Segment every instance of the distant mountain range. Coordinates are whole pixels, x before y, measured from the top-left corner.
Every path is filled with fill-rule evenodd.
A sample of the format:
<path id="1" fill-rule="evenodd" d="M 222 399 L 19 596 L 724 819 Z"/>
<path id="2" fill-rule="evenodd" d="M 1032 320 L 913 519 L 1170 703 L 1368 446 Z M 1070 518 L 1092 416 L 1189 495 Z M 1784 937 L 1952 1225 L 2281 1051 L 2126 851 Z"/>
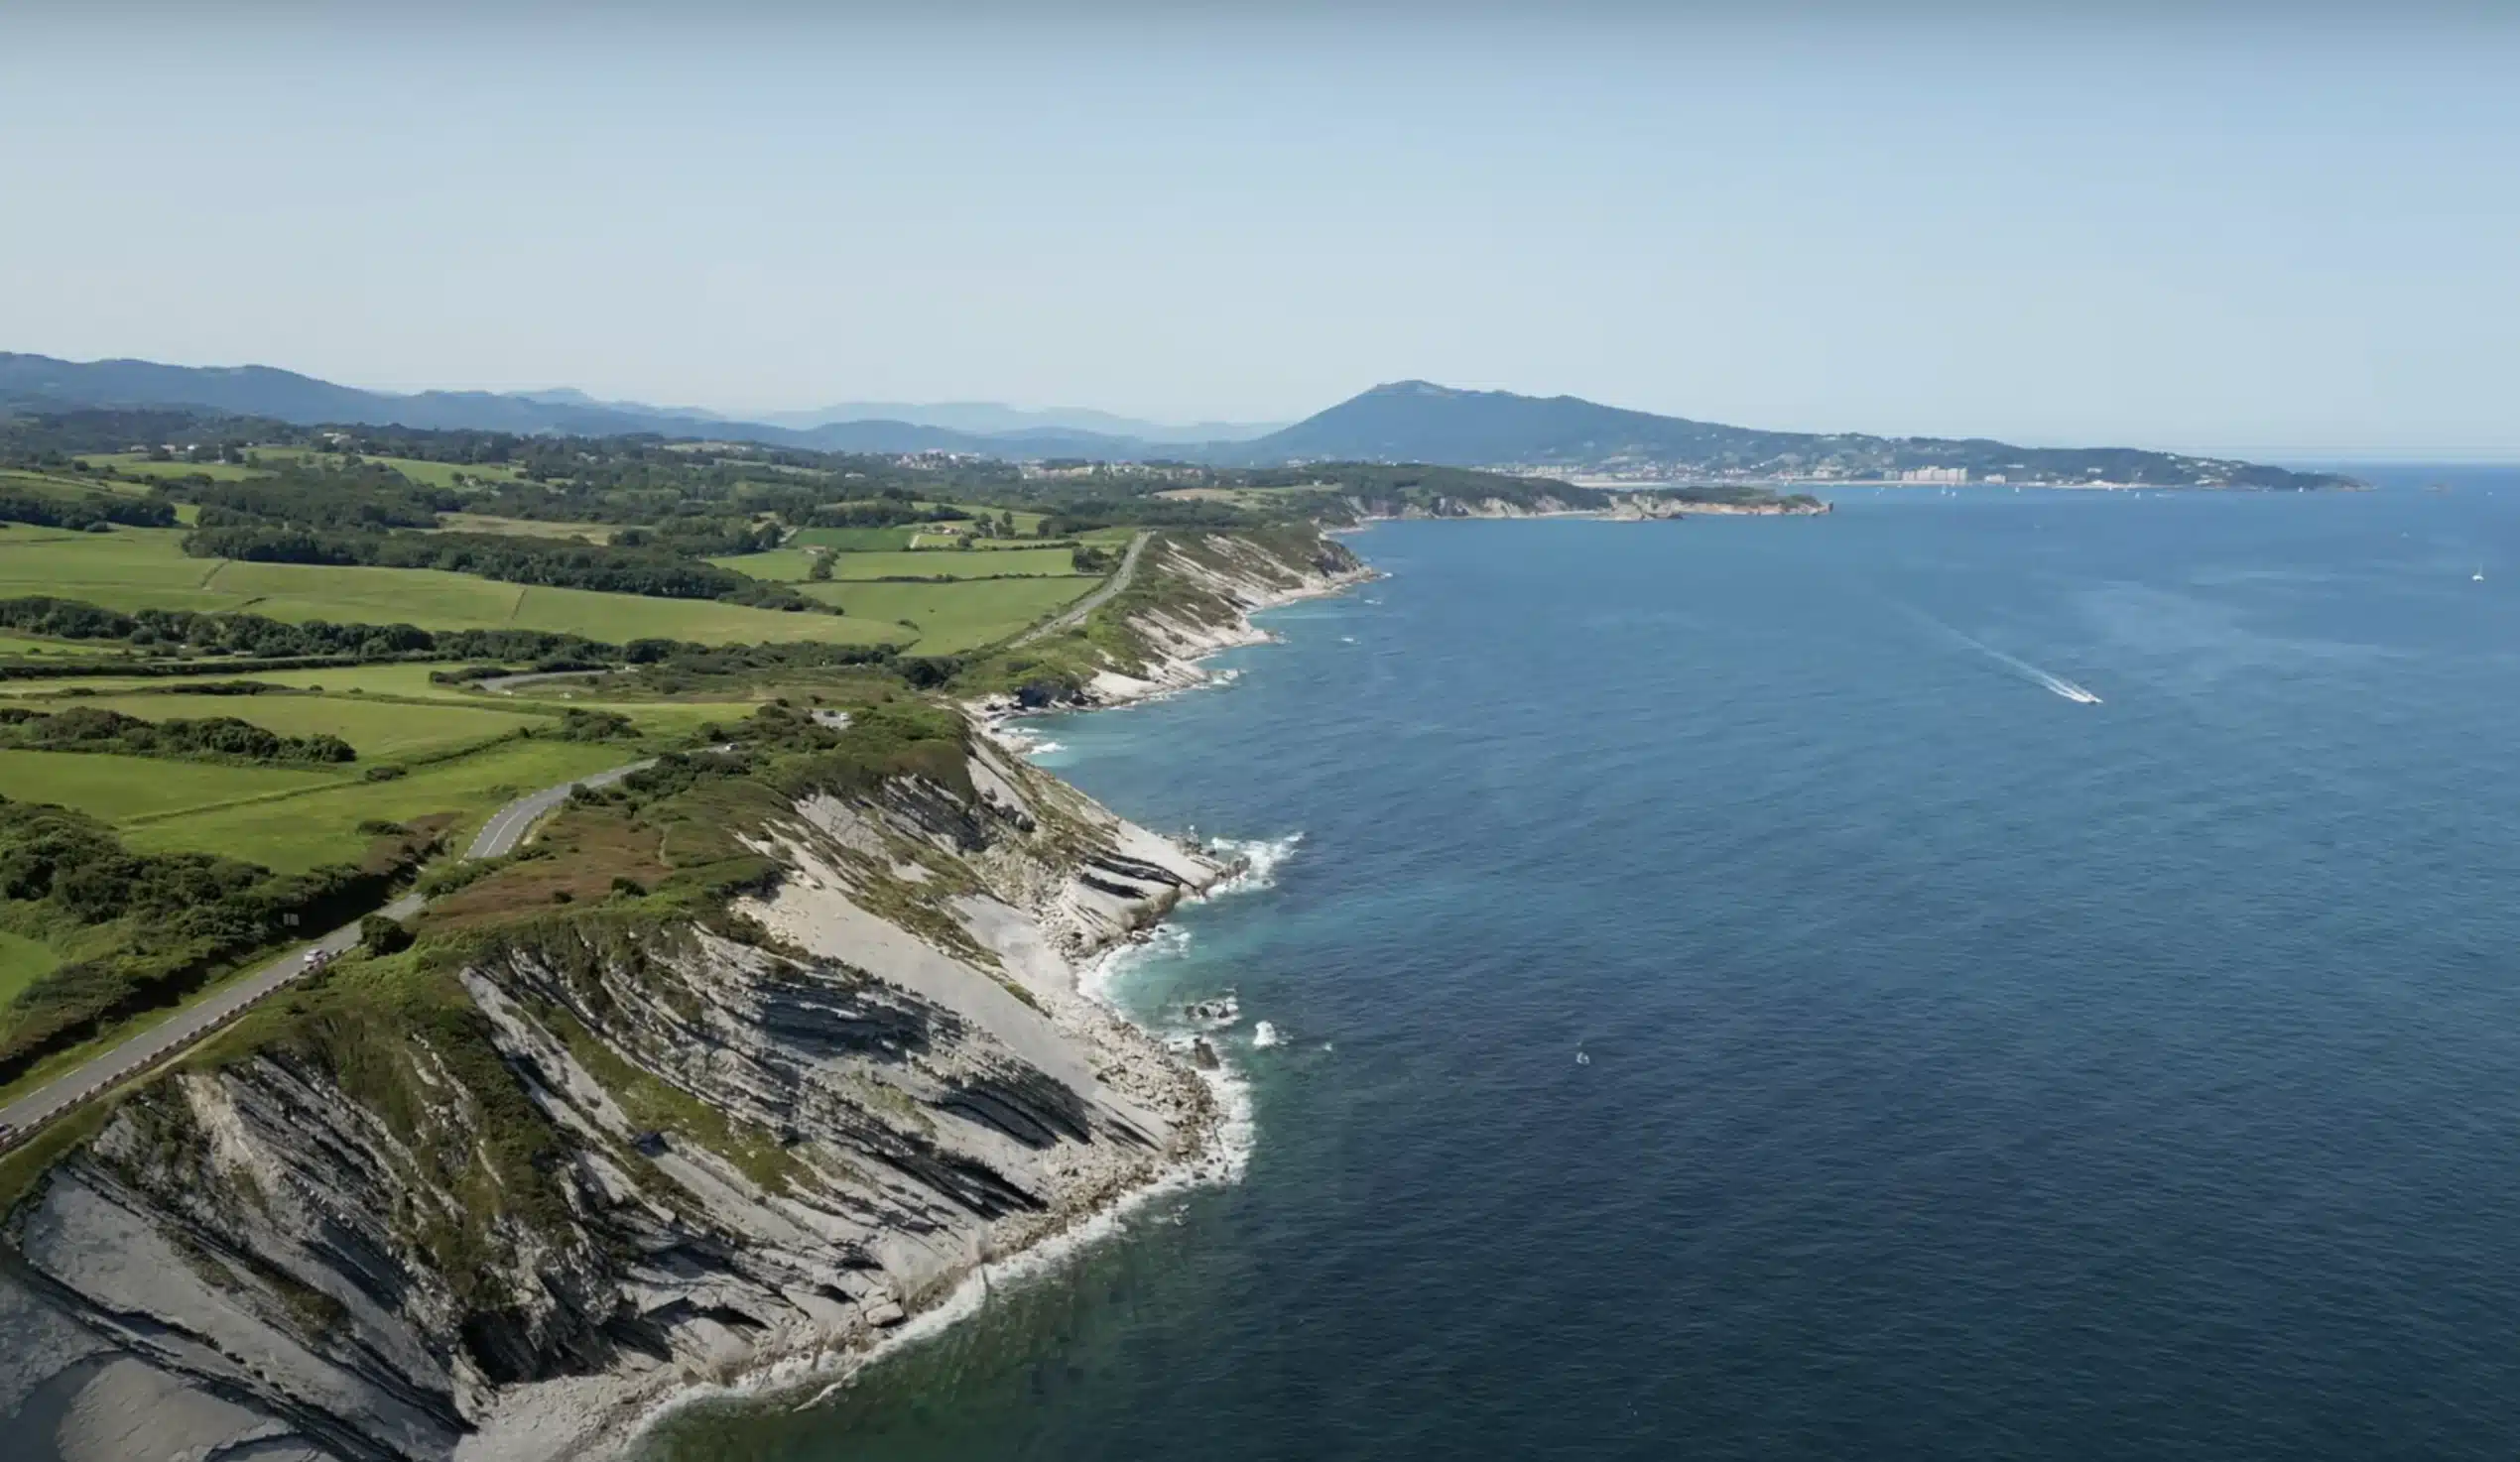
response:
<path id="1" fill-rule="evenodd" d="M 805 429 L 845 423 L 891 421 L 975 434 L 1007 436 L 1044 432 L 1069 432 L 1160 444 L 1189 444 L 1247 440 L 1281 428 L 1286 424 L 1211 422 L 1166 424 L 1079 408 L 1018 409 L 995 403 L 948 403 L 927 404 L 864 402 L 839 404 L 811 411 L 762 414 L 757 419 L 769 425 Z"/>
<path id="2" fill-rule="evenodd" d="M 1209 452 L 1209 460 L 1249 465 L 1308 460 L 1376 460 L 1486 467 L 1552 475 L 1596 475 L 1639 480 L 1739 477 L 1814 480 L 1873 480 L 1904 473 L 1965 471 L 1972 482 L 1998 478 L 2012 483 L 2109 483 L 2303 488 L 2351 485 L 2349 479 L 2231 460 L 2123 448 L 2032 448 L 1992 440 L 1781 432 L 1713 424 L 1614 408 L 1572 397 L 1538 398 L 1503 392 L 1455 390 L 1421 380 L 1384 384 L 1282 430 Z"/>
<path id="3" fill-rule="evenodd" d="M 601 400 L 570 388 L 528 392 L 437 391 L 407 394 L 366 391 L 271 367 L 189 367 L 126 359 L 74 362 L 39 355 L 0 352 L 0 407 L 41 410 L 98 407 L 191 408 L 305 425 L 334 424 L 592 435 L 640 434 L 730 438 L 828 451 L 900 452 L 946 451 L 1009 457 L 1088 457 L 1123 460 L 1161 454 L 1183 441 L 1234 440 L 1269 430 L 1266 425 L 1226 424 L 1168 426 L 1080 410 L 1028 411 L 980 402 L 932 406 L 848 404 L 748 422 L 696 408 L 669 408 Z M 1087 429 L 1078 423 L 1098 423 L 1135 431 Z"/>
<path id="4" fill-rule="evenodd" d="M 1974 481 L 2306 488 L 2353 485 L 2350 479 L 2232 460 L 2123 448 L 2025 448 L 1992 440 L 1768 431 L 1618 409 L 1572 397 L 1541 398 L 1408 381 L 1378 386 L 1301 422 L 1272 430 L 1235 423 L 1168 426 L 1082 410 L 1026 411 L 985 403 L 927 405 L 860 403 L 744 422 L 701 411 L 600 401 L 573 390 L 393 394 L 360 390 L 270 367 L 182 367 L 132 360 L 70 362 L 38 355 L 0 353 L 0 409 L 45 411 L 88 407 L 185 407 L 305 425 L 337 424 L 592 435 L 638 434 L 742 440 L 817 450 L 888 453 L 943 451 L 1011 458 L 1179 459 L 1232 466 L 1268 466 L 1326 460 L 1407 462 L 1650 481 L 1721 478 L 1867 480 L 1921 472 L 1965 473 Z"/>
<path id="5" fill-rule="evenodd" d="M 601 401 L 571 388 L 513 393 L 519 399 L 556 406 L 605 410 L 634 415 L 730 423 L 751 423 L 799 430 L 852 423 L 885 422 L 939 428 L 975 435 L 1019 435 L 1047 432 L 1083 433 L 1100 437 L 1156 443 L 1202 443 L 1246 440 L 1282 428 L 1284 423 L 1241 423 L 1206 421 L 1184 424 L 1162 423 L 1080 408 L 1022 409 L 989 402 L 911 403 L 889 402 L 840 403 L 812 410 L 757 413 L 747 417 L 689 407 L 657 407 L 635 402 Z"/>

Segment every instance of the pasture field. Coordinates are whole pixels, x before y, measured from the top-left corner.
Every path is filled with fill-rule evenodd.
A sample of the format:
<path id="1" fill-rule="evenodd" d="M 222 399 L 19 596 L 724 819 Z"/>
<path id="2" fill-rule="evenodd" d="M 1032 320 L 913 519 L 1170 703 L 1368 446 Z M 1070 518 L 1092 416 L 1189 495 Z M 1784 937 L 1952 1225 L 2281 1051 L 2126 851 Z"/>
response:
<path id="1" fill-rule="evenodd" d="M 808 578 L 817 553 L 809 548 L 781 548 L 757 552 L 713 557 L 705 561 L 767 581 L 801 583 Z M 835 554 L 835 576 L 838 570 L 838 562 L 856 554 L 843 552 Z"/>
<path id="2" fill-rule="evenodd" d="M 836 555 L 833 566 L 835 580 L 866 580 L 898 576 L 927 577 L 940 575 L 960 578 L 987 577 L 1008 575 L 1074 576 L 1071 549 L 1032 548 L 982 551 L 858 552 Z"/>
<path id="3" fill-rule="evenodd" d="M 42 751 L 0 748 L 0 795 L 19 801 L 59 803 L 80 809 L 111 823 L 169 814 L 244 798 L 310 791 L 357 778 L 357 770 L 232 766 L 104 754 Z"/>
<path id="4" fill-rule="evenodd" d="M 143 453 L 84 454 L 81 459 L 92 466 L 106 468 L 138 476 L 172 479 L 195 475 L 206 476 L 215 481 L 239 481 L 265 474 L 249 466 L 221 462 L 152 461 Z"/>
<path id="5" fill-rule="evenodd" d="M 500 464 L 453 463 L 386 456 L 364 456 L 362 460 L 392 468 L 419 484 L 451 488 L 458 472 L 478 481 L 514 481 L 518 475 L 513 468 Z M 276 467 L 291 462 L 337 466 L 343 461 L 340 454 L 300 448 L 270 447 L 248 449 L 247 454 L 258 466 Z"/>
<path id="6" fill-rule="evenodd" d="M 376 750 L 340 725 L 363 726 L 367 716 L 384 723 L 405 714 L 429 719 L 442 707 L 460 714 L 475 713 L 498 721 L 527 723 L 532 716 L 555 717 L 571 708 L 613 711 L 629 716 L 648 734 L 680 735 L 706 721 L 749 716 L 756 700 L 645 700 L 622 698 L 601 683 L 546 682 L 506 694 L 472 692 L 461 686 L 432 682 L 429 676 L 449 665 L 436 661 L 214 676 L 323 692 L 311 698 L 187 695 L 188 677 L 101 677 L 61 680 L 0 681 L 0 699 L 51 711 L 73 705 L 104 705 L 150 719 L 168 719 L 179 713 L 163 707 L 182 703 L 189 715 L 232 715 L 283 732 L 279 718 L 305 716 L 306 729 L 283 734 L 324 730 L 342 736 L 370 760 L 389 761 L 423 752 Z M 430 719 L 413 723 L 449 732 L 466 723 Z M 293 709 L 266 716 L 257 709 L 286 701 Z M 892 633 L 905 643 L 911 632 L 894 625 Z M 74 687 L 86 694 L 63 694 Z"/>
<path id="7" fill-rule="evenodd" d="M 575 634 L 615 643 L 649 636 L 714 644 L 810 640 L 839 643 L 877 643 L 898 636 L 890 626 L 848 618 L 753 609 L 704 600 L 680 600 L 507 583 L 441 570 L 263 563 L 185 557 L 181 530 L 120 530 L 107 534 L 0 535 L 0 597 L 48 593 L 127 611 L 144 608 L 243 611 L 292 622 L 411 623 L 427 629 L 519 628 Z"/>
<path id="8" fill-rule="evenodd" d="M 439 755 L 550 724 L 549 718 L 528 712 L 450 705 L 409 705 L 345 695 L 194 695 L 158 693 L 76 699 L 61 703 L 99 707 L 150 720 L 233 717 L 285 736 L 336 735 L 359 753 L 359 767 Z"/>
<path id="9" fill-rule="evenodd" d="M 80 533 L 72 533 L 61 529 L 19 524 L 0 525 L 0 548 L 52 543 L 79 542 L 91 536 Z"/>
<path id="10" fill-rule="evenodd" d="M 801 548 L 826 548 L 846 552 L 906 549 L 909 546 L 915 531 L 907 527 L 879 528 L 809 528 L 799 529 L 790 536 L 789 545 Z"/>
<path id="11" fill-rule="evenodd" d="M 200 587 L 218 565 L 213 561 L 188 558 L 181 552 L 182 530 L 118 529 L 106 534 L 65 534 L 46 529 L 0 535 L 0 597 L 43 594 L 84 600 L 127 611 L 140 608 L 210 609 L 235 605 Z"/>
<path id="12" fill-rule="evenodd" d="M 360 858 L 370 839 L 356 828 L 365 819 L 402 821 L 448 811 L 461 816 L 448 841 L 459 850 L 491 812 L 512 797 L 638 759 L 637 748 L 618 744 L 530 741 L 510 744 L 411 772 L 405 779 L 372 783 L 354 779 L 301 793 L 155 818 L 121 829 L 127 843 L 147 851 L 213 850 L 288 872 Z"/>
<path id="13" fill-rule="evenodd" d="M 88 657 L 121 653 L 122 646 L 92 642 L 64 641 L 0 635 L 0 657 L 54 656 Z"/>
<path id="14" fill-rule="evenodd" d="M 850 618 L 909 622 L 919 627 L 915 649 L 924 654 L 949 654 L 987 644 L 1013 635 L 1061 609 L 1102 582 L 1090 575 L 928 583 L 827 582 L 799 584 L 801 592 L 847 605 Z"/>
<path id="15" fill-rule="evenodd" d="M 981 578 L 1014 575 L 1041 576 L 1073 576 L 1072 550 L 1066 548 L 1021 548 L 990 551 L 846 551 L 833 554 L 833 581 L 850 582 L 896 577 Z M 795 583 L 807 581 L 815 556 L 811 550 L 785 548 L 755 553 L 714 558 L 711 562 L 760 579 Z"/>
<path id="16" fill-rule="evenodd" d="M 138 498 L 149 496 L 150 489 L 127 482 L 100 479 L 78 474 L 25 469 L 0 470 L 0 490 L 70 501 L 96 496 Z"/>
<path id="17" fill-rule="evenodd" d="M 1040 512 L 1017 509 L 1002 509 L 955 503 L 922 503 L 922 507 L 944 507 L 972 518 L 986 517 L 995 521 L 1002 512 L 1010 513 L 1016 533 L 1025 536 L 1037 535 L 1041 524 L 1048 515 Z"/>
<path id="18" fill-rule="evenodd" d="M 564 540 L 576 539 L 595 544 L 607 544 L 620 529 L 617 525 L 552 522 L 458 512 L 439 515 L 441 531 Z"/>

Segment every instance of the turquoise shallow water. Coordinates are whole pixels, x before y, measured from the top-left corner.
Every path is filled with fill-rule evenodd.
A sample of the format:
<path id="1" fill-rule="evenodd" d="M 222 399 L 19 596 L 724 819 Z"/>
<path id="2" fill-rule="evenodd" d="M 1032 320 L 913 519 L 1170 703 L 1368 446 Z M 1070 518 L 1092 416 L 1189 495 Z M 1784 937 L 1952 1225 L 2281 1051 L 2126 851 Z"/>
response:
<path id="1" fill-rule="evenodd" d="M 2520 1443 L 2520 798 L 2512 780 L 2520 655 L 2520 473 L 2465 473 L 2457 492 L 2279 497 L 1848 493 L 1830 520 L 1387 525 L 1355 542 L 1392 579 L 1270 618 L 1286 643 L 1236 654 L 1237 683 L 1144 708 L 1044 723 L 1048 765 L 1151 825 L 1296 843 L 1269 885 L 1196 909 L 1123 975 L 1124 998 L 1145 1013 L 1231 984 L 1286 1042 L 1232 1052 L 1253 1083 L 1259 1141 L 1246 1180 L 1148 1209 L 1124 1236 L 996 1299 L 987 1312 L 808 1408 L 714 1404 L 684 1413 L 648 1451 L 661 1462 L 990 1458 L 2509 1457 Z"/>

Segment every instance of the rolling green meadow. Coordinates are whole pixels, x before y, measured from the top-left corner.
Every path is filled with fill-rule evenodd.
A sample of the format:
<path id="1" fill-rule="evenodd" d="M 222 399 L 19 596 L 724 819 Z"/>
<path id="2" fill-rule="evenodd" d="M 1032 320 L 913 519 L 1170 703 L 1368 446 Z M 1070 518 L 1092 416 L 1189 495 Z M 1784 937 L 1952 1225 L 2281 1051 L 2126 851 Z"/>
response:
<path id="1" fill-rule="evenodd" d="M 1098 577 L 1067 576 L 967 580 L 949 583 L 898 582 L 811 582 L 797 585 L 802 592 L 847 606 L 851 619 L 871 619 L 916 626 L 916 649 L 929 654 L 957 654 L 1005 639 L 1066 607 L 1102 582 Z"/>
<path id="2" fill-rule="evenodd" d="M 514 710 L 478 709 L 454 704 L 407 704 L 346 695 L 265 694 L 251 697 L 155 693 L 79 699 L 76 703 L 147 719 L 236 717 L 284 736 L 334 735 L 350 743 L 363 766 L 437 756 L 510 736 L 547 723 L 545 717 Z"/>
<path id="3" fill-rule="evenodd" d="M 44 594 L 82 600 L 125 611 L 149 608 L 248 612 L 279 620 L 414 624 L 427 629 L 527 629 L 575 634 L 614 643 L 651 637 L 714 644 L 809 640 L 868 645 L 900 638 L 897 628 L 858 617 L 784 613 L 703 600 L 681 600 L 503 582 L 442 570 L 248 562 L 189 557 L 182 550 L 183 530 L 120 529 L 104 535 L 13 530 L 0 536 L 0 598 Z"/>
<path id="4" fill-rule="evenodd" d="M 633 760 L 637 749 L 614 744 L 532 741 L 509 743 L 414 771 L 407 777 L 382 783 L 334 777 L 325 786 L 219 802 L 123 823 L 118 829 L 130 846 L 143 851 L 227 849 L 282 872 L 297 872 L 329 863 L 356 861 L 371 839 L 357 829 L 365 821 L 404 821 L 445 813 L 456 814 L 448 845 L 459 851 L 489 813 L 512 798 Z"/>
<path id="5" fill-rule="evenodd" d="M 894 578 L 980 578 L 1018 575 L 1067 577 L 1075 573 L 1072 550 L 1065 548 L 1006 547 L 993 550 L 867 550 L 834 552 L 832 581 L 867 581 Z M 807 581 L 816 555 L 813 549 L 785 547 L 761 552 L 712 558 L 713 563 L 760 579 L 789 582 Z"/>

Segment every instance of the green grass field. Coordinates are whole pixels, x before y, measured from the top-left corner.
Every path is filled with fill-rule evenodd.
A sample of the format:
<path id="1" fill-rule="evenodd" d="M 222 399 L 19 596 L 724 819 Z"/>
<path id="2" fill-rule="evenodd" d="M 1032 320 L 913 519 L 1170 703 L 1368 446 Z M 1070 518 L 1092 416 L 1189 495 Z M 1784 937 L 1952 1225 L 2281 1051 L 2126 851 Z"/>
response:
<path id="1" fill-rule="evenodd" d="M 452 463 L 395 457 L 372 456 L 361 459 L 392 468 L 417 483 L 441 487 L 454 486 L 453 478 L 459 473 L 477 481 L 514 481 L 517 475 L 513 468 L 497 464 Z M 281 448 L 249 448 L 246 454 L 258 465 L 278 466 L 291 461 L 337 466 L 343 461 L 339 454 L 285 447 Z"/>
<path id="2" fill-rule="evenodd" d="M 122 646 L 87 642 L 50 640 L 0 635 L 0 657 L 35 657 L 56 656 L 92 658 L 99 655 L 120 654 Z"/>
<path id="3" fill-rule="evenodd" d="M 0 526 L 0 548 L 85 541 L 90 535 L 66 532 L 61 529 L 13 524 Z"/>
<path id="4" fill-rule="evenodd" d="M 937 577 L 972 578 L 1011 575 L 1064 576 L 1074 574 L 1071 549 L 1035 548 L 964 551 L 955 549 L 925 551 L 844 551 L 833 554 L 833 581 L 863 581 L 891 577 Z M 716 558 L 708 561 L 760 579 L 787 582 L 806 582 L 816 555 L 809 549 L 783 548 L 762 552 Z"/>
<path id="5" fill-rule="evenodd" d="M 356 749 L 364 765 L 431 756 L 489 741 L 517 731 L 550 724 L 549 718 L 523 712 L 450 705 L 410 705 L 338 694 L 235 696 L 168 694 L 159 693 L 78 699 L 70 704 L 100 707 L 151 720 L 231 716 L 286 736 L 337 735 Z"/>
<path id="6" fill-rule="evenodd" d="M 322 788 L 359 775 L 354 771 L 230 766 L 100 754 L 0 749 L 0 794 L 19 801 L 61 803 L 112 822 L 176 812 L 243 798 Z"/>
<path id="7" fill-rule="evenodd" d="M 788 541 L 792 547 L 831 548 L 846 552 L 906 549 L 915 532 L 907 527 L 856 529 L 826 528 L 807 528 L 798 530 Z"/>
<path id="8" fill-rule="evenodd" d="M 79 473 L 14 470 L 0 470 L 0 490 L 67 501 L 73 501 L 97 496 L 135 498 L 149 496 L 149 489 L 127 482 L 100 480 Z"/>
<path id="9" fill-rule="evenodd" d="M 444 662 L 403 663 L 338 667 L 287 671 L 237 671 L 198 678 L 207 679 L 245 679 L 302 689 L 447 700 L 500 709 L 502 702 L 468 692 L 461 686 L 436 683 L 430 679 L 432 672 L 451 668 Z M 0 681 L 0 695 L 58 698 L 74 689 L 100 697 L 141 690 L 184 696 L 192 676 L 99 676 L 86 678 Z M 251 701 L 230 698 L 231 704 L 246 705 Z"/>
<path id="10" fill-rule="evenodd" d="M 356 861 L 369 841 L 355 829 L 363 819 L 404 820 L 449 811 L 461 814 L 450 840 L 459 849 L 489 813 L 513 797 L 637 759 L 637 748 L 597 743 L 534 741 L 503 745 L 478 754 L 417 770 L 401 780 L 373 783 L 356 781 L 279 798 L 218 807 L 125 826 L 121 832 L 132 846 L 148 851 L 214 850 L 286 871 L 299 871 L 331 862 Z"/>
<path id="11" fill-rule="evenodd" d="M 439 515 L 441 531 L 564 540 L 574 539 L 604 545 L 621 529 L 616 525 L 517 519 L 457 512 Z"/>
<path id="12" fill-rule="evenodd" d="M 850 619 L 908 620 L 920 627 L 916 649 L 923 654 L 949 654 L 987 644 L 1019 632 L 1091 590 L 1101 581 L 1090 576 L 984 580 L 949 584 L 835 582 L 800 584 L 801 591 L 846 605 Z"/>
<path id="13" fill-rule="evenodd" d="M 263 474 L 251 467 L 221 462 L 153 461 L 138 453 L 89 454 L 80 458 L 92 465 L 139 476 L 174 479 L 194 475 L 203 475 L 218 481 L 239 481 Z"/>
<path id="14" fill-rule="evenodd" d="M 43 941 L 0 930 L 0 1008 L 4 1008 L 32 983 L 55 968 L 60 962 L 58 953 Z"/>
<path id="15" fill-rule="evenodd" d="M 515 627 L 577 634 L 611 643 L 653 636 L 715 644 L 805 640 L 870 644 L 897 637 L 892 627 L 849 618 L 759 610 L 717 603 L 511 584 L 445 571 L 243 562 L 189 558 L 181 553 L 181 530 L 120 530 L 109 534 L 0 535 L 0 597 L 49 593 L 121 609 L 156 608 L 250 612 L 285 621 L 408 623 L 431 629 Z"/>

